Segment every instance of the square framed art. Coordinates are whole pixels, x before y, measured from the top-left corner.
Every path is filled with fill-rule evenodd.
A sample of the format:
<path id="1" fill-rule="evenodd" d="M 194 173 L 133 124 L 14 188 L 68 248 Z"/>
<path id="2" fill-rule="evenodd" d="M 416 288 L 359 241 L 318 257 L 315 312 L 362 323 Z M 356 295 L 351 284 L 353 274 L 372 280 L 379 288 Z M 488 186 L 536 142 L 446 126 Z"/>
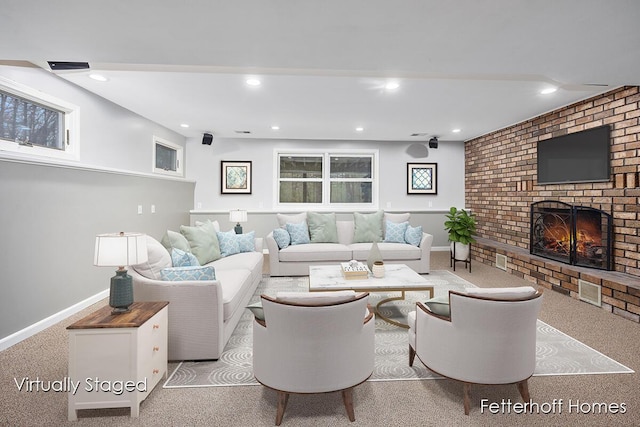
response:
<path id="1" fill-rule="evenodd" d="M 252 161 L 221 161 L 221 194 L 251 194 L 252 190 Z"/>
<path id="2" fill-rule="evenodd" d="M 407 194 L 437 194 L 437 163 L 407 163 Z"/>

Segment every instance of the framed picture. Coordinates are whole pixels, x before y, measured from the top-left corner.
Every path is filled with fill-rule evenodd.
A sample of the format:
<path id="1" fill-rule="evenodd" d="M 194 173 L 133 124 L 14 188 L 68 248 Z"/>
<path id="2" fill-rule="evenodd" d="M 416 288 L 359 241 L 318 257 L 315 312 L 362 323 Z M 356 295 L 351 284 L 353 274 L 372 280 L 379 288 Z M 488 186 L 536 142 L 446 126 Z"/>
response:
<path id="1" fill-rule="evenodd" d="M 437 194 L 437 163 L 407 163 L 407 194 Z"/>
<path id="2" fill-rule="evenodd" d="M 252 161 L 221 161 L 221 194 L 251 194 L 252 190 Z"/>

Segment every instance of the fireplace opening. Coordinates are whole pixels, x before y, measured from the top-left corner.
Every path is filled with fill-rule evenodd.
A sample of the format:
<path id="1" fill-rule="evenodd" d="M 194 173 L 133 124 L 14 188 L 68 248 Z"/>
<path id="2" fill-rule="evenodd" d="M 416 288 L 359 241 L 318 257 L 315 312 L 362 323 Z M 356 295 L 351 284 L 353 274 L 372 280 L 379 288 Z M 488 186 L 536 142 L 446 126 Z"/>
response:
<path id="1" fill-rule="evenodd" d="M 611 215 L 601 210 L 582 206 L 573 206 L 559 201 L 542 201 L 531 204 L 530 253 L 569 264 L 577 265 L 607 270 L 612 270 L 612 219 Z"/>

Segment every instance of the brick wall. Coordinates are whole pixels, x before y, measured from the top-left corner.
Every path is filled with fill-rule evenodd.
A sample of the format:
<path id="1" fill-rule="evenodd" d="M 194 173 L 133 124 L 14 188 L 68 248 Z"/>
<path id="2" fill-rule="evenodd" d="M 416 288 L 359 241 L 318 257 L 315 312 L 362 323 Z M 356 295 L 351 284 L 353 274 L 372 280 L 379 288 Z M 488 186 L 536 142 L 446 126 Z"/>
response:
<path id="1" fill-rule="evenodd" d="M 529 208 L 531 203 L 543 200 L 554 200 L 601 209 L 612 213 L 614 220 L 614 271 L 640 277 L 640 148 L 640 91 L 638 87 L 624 87 L 469 141 L 465 145 L 466 167 L 466 205 L 477 215 L 479 235 L 490 240 L 528 250 L 529 238 Z M 612 176 L 610 182 L 552 185 L 538 185 L 536 178 L 536 145 L 537 141 L 600 126 L 610 124 L 612 137 L 611 156 Z"/>

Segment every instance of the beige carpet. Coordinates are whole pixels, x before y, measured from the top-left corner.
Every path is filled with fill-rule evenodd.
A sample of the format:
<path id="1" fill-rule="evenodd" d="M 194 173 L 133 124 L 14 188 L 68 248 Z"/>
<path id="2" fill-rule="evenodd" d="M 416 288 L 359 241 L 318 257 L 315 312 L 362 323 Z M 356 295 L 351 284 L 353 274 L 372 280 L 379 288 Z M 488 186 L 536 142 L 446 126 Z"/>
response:
<path id="1" fill-rule="evenodd" d="M 503 399 L 520 402 L 519 394 L 514 386 L 479 386 L 472 389 L 471 415 L 465 417 L 462 405 L 462 385 L 452 381 L 412 381 L 366 382 L 354 390 L 356 422 L 349 423 L 339 393 L 291 396 L 282 426 L 400 426 L 404 427 L 423 426 L 638 426 L 640 422 L 640 373 L 640 325 L 580 301 L 546 290 L 540 317 L 543 321 L 636 371 L 632 374 L 557 376 L 534 377 L 528 382 L 532 399 L 541 404 L 562 401 L 562 412 L 524 414 L 501 412 L 494 414 L 480 408 L 481 400 L 498 403 Z M 0 426 L 7 426 L 239 426 L 273 426 L 276 412 L 276 393 L 257 386 L 168 389 L 157 387 L 141 405 L 140 419 L 131 419 L 127 410 L 119 409 L 81 411 L 79 422 L 67 423 L 67 396 L 63 393 L 26 393 L 17 390 L 14 379 L 28 376 L 59 380 L 66 375 L 68 362 L 66 326 L 102 306 L 102 302 L 0 353 L 0 365 L 3 369 L 0 380 Z M 455 273 L 478 286 L 520 286 L 528 283 L 493 267 L 474 263 L 471 275 L 459 265 Z M 449 269 L 448 253 L 434 252 L 432 256 L 432 270 Z M 588 414 L 569 410 L 569 403 L 587 404 L 586 408 L 595 408 Z M 616 404 L 625 404 L 625 413 L 614 413 L 608 409 Z M 597 407 L 606 409 L 597 413 Z"/>

